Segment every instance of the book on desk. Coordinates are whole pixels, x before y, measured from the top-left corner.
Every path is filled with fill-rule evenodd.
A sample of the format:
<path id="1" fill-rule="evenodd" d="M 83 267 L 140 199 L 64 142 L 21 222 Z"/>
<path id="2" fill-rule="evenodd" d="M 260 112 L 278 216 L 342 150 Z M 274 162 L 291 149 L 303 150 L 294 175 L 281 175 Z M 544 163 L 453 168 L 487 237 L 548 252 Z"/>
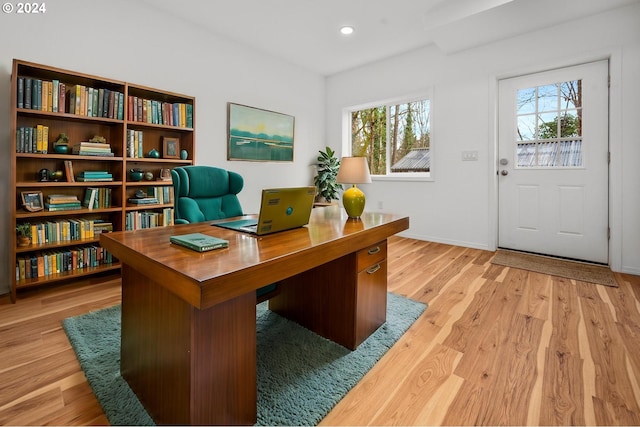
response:
<path id="1" fill-rule="evenodd" d="M 191 233 L 187 234 L 170 236 L 170 242 L 175 244 L 180 245 L 199 252 L 203 252 L 228 247 L 229 242 L 226 240 L 200 233 Z"/>

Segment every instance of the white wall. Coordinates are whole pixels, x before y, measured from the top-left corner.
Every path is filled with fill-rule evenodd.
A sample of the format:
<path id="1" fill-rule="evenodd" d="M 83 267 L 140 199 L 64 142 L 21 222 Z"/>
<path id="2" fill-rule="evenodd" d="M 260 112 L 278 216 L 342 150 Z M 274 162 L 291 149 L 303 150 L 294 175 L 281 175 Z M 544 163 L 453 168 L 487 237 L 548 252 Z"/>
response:
<path id="1" fill-rule="evenodd" d="M 138 3 L 119 0 L 92 2 L 76 0 L 59 0 L 46 3 L 47 11 L 42 16 L 0 14 L 0 138 L 0 147 L 6 152 L 0 159 L 0 259 L 9 260 L 10 210 L 14 203 L 9 197 L 8 185 L 10 181 L 8 151 L 10 147 L 10 79 L 12 59 L 16 58 L 189 95 L 196 96 L 196 163 L 215 165 L 239 172 L 245 179 L 245 188 L 239 197 L 246 212 L 257 212 L 260 188 L 269 187 L 312 184 L 313 170 L 311 166 L 319 150 L 325 147 L 324 132 L 324 77 L 224 41 L 165 14 L 149 9 L 141 9 Z M 230 162 L 226 160 L 226 102 L 234 102 L 275 111 L 295 116 L 294 163 Z M 10 268 L 7 262 L 0 262 L 0 294 L 8 292 Z"/>
<path id="2" fill-rule="evenodd" d="M 16 58 L 196 96 L 197 163 L 223 166 L 243 174 L 247 184 L 240 198 L 247 212 L 256 212 L 260 187 L 311 184 L 316 153 L 326 145 L 341 150 L 341 112 L 344 107 L 409 94 L 433 87 L 434 178 L 432 182 L 376 182 L 362 187 L 367 193 L 369 210 L 382 202 L 385 210 L 411 215 L 411 228 L 404 235 L 423 239 L 485 249 L 495 248 L 497 214 L 494 148 L 495 94 L 497 78 L 608 56 L 612 56 L 611 185 L 612 266 L 617 270 L 640 274 L 640 145 L 637 128 L 640 108 L 640 6 L 636 5 L 555 28 L 446 56 L 432 46 L 325 79 L 305 70 L 226 42 L 166 15 L 120 0 L 87 3 L 79 0 L 60 0 L 47 4 L 47 14 L 37 16 L 0 14 L 0 97 L 0 142 L 6 153 L 10 146 L 9 125 L 11 59 Z M 226 162 L 226 102 L 237 102 L 296 116 L 296 145 L 294 163 Z M 14 202 L 8 198 L 9 166 L 8 155 L 0 156 L 0 259 L 9 260 L 10 209 Z M 6 293 L 12 268 L 0 262 L 0 294 Z M 479 162 L 462 162 L 460 155 L 463 150 L 478 150 Z"/>
<path id="3" fill-rule="evenodd" d="M 640 4 L 632 6 L 484 46 L 444 56 L 435 46 L 424 48 L 327 78 L 327 140 L 341 153 L 341 121 L 343 108 L 413 93 L 432 87 L 434 91 L 432 108 L 433 156 L 433 181 L 417 182 L 379 181 L 362 186 L 367 196 L 367 209 L 377 209 L 381 201 L 384 209 L 410 215 L 411 227 L 404 235 L 426 240 L 492 250 L 497 246 L 497 191 L 495 149 L 496 93 L 497 79 L 607 57 L 611 58 L 612 77 L 611 96 L 611 224 L 612 234 L 610 251 L 611 265 L 614 270 L 640 274 L 640 144 L 637 125 L 640 115 Z M 479 162 L 462 162 L 460 153 L 465 150 L 476 150 L 479 154 Z"/>

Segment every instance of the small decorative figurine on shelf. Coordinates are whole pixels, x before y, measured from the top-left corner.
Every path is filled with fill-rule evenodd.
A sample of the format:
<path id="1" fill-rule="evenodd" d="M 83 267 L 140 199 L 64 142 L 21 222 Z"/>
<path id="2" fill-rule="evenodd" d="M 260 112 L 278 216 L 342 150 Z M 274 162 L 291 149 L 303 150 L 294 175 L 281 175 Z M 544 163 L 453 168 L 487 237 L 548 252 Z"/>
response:
<path id="1" fill-rule="evenodd" d="M 69 148 L 69 139 L 65 133 L 60 133 L 56 141 L 53 142 L 53 151 L 58 154 L 68 154 L 70 149 Z"/>
<path id="2" fill-rule="evenodd" d="M 39 182 L 45 182 L 49 181 L 49 177 L 50 173 L 48 169 L 44 168 L 38 171 L 37 178 Z"/>
<path id="3" fill-rule="evenodd" d="M 136 169 L 130 169 L 129 172 L 129 179 L 132 181 L 141 181 L 144 175 L 144 171 L 141 169 L 134 168 Z"/>
<path id="4" fill-rule="evenodd" d="M 90 139 L 89 140 L 88 142 L 97 143 L 106 143 L 106 138 L 101 136 L 96 135 Z"/>
<path id="5" fill-rule="evenodd" d="M 49 180 L 56 181 L 56 182 L 61 180 L 64 176 L 64 172 L 60 170 L 56 170 L 58 171 L 50 171 L 49 174 Z"/>
<path id="6" fill-rule="evenodd" d="M 171 181 L 172 179 L 171 174 L 171 170 L 166 168 L 162 168 L 164 169 L 161 169 L 160 174 L 158 178 L 159 181 Z"/>
<path id="7" fill-rule="evenodd" d="M 160 159 L 160 154 L 158 150 L 154 149 L 153 149 L 148 152 L 147 157 L 152 158 Z"/>

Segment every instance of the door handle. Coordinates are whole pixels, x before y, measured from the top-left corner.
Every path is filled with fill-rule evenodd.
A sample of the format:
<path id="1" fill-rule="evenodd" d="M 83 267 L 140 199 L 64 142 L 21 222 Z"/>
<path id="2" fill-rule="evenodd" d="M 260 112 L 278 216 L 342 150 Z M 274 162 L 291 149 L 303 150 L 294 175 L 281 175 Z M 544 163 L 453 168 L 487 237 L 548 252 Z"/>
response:
<path id="1" fill-rule="evenodd" d="M 503 176 L 507 176 L 509 172 L 506 170 L 501 170 L 500 174 Z"/>

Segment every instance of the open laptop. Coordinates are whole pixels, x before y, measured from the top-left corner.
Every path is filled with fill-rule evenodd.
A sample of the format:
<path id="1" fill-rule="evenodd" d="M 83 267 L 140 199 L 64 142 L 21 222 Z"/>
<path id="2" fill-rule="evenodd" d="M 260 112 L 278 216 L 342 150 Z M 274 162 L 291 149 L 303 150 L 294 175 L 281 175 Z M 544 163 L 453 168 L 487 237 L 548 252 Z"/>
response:
<path id="1" fill-rule="evenodd" d="M 308 223 L 316 193 L 316 189 L 313 185 L 306 187 L 263 189 L 259 216 L 258 219 L 246 219 L 218 222 L 211 225 L 254 234 L 263 235 L 304 226 Z"/>

